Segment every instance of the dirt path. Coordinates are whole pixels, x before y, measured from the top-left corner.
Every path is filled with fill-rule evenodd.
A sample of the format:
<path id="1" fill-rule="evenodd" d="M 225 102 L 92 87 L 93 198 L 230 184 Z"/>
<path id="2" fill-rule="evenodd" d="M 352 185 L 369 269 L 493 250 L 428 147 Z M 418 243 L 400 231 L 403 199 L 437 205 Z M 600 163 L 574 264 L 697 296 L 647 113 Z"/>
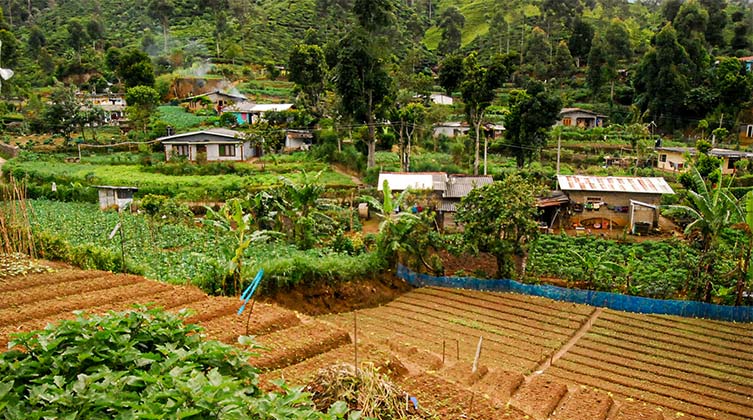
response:
<path id="1" fill-rule="evenodd" d="M 551 356 L 552 357 L 542 363 L 535 369 L 533 374 L 526 378 L 526 382 L 534 376 L 541 374 L 555 362 L 561 358 L 586 334 L 602 312 L 603 308 L 599 307 L 594 309 L 588 320 L 584 322 L 582 326 L 575 332 L 568 342 L 564 344 L 562 348 Z"/>
<path id="2" fill-rule="evenodd" d="M 331 165 L 333 170 L 338 173 L 348 177 L 353 181 L 356 186 L 362 187 L 365 185 L 361 179 L 354 175 L 349 171 L 345 169 L 339 165 L 335 164 Z"/>

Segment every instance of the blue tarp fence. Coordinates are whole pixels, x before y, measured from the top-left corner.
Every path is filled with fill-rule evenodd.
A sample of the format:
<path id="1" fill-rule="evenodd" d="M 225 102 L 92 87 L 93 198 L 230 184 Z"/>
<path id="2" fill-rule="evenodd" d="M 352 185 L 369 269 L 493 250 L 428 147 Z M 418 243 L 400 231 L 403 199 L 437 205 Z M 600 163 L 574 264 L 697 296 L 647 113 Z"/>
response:
<path id="1" fill-rule="evenodd" d="M 416 287 L 433 286 L 437 287 L 458 288 L 483 291 L 510 292 L 547 298 L 558 301 L 577 303 L 609 308 L 615 310 L 646 314 L 660 314 L 738 322 L 753 322 L 753 306 L 726 306 L 690 301 L 664 300 L 611 293 L 566 288 L 548 285 L 538 285 L 524 284 L 510 279 L 481 279 L 469 277 L 437 277 L 414 272 L 402 265 L 398 265 L 397 276 Z"/>

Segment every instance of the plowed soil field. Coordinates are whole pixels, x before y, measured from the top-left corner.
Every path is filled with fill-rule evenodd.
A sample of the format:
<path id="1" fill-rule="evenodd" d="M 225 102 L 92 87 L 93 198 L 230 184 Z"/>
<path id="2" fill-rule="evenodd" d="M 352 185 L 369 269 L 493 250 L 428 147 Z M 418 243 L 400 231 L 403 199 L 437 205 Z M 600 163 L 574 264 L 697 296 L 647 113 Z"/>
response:
<path id="1" fill-rule="evenodd" d="M 250 362 L 263 369 L 263 379 L 283 378 L 292 385 L 309 381 L 319 368 L 338 363 L 354 363 L 357 354 L 359 366 L 374 365 L 390 375 L 407 393 L 441 418 L 512 419 L 541 418 L 614 420 L 651 419 L 753 419 L 753 325 L 663 316 L 638 315 L 520 295 L 431 288 L 416 289 L 383 306 L 349 313 L 310 318 L 274 305 L 256 303 L 251 320 L 234 314 L 239 305 L 238 298 L 209 297 L 195 288 L 168 285 L 129 275 L 63 269 L 57 272 L 0 278 L 0 345 L 7 345 L 9 333 L 41 328 L 57 320 L 75 317 L 74 311 L 83 310 L 93 313 L 127 309 L 135 304 L 155 304 L 174 312 L 187 307 L 195 312 L 187 321 L 204 326 L 207 337 L 234 344 L 239 335 L 253 334 L 264 347 Z M 470 372 L 481 341 L 478 371 Z M 357 342 L 353 331 L 357 317 Z"/>
<path id="2" fill-rule="evenodd" d="M 479 339 L 483 336 L 480 364 L 492 369 L 522 373 L 528 379 L 542 377 L 567 385 L 572 392 L 584 386 L 602 391 L 624 402 L 641 401 L 660 408 L 666 418 L 753 419 L 753 325 L 666 316 L 632 314 L 605 309 L 594 315 L 596 308 L 519 295 L 432 288 L 424 288 L 413 291 L 382 307 L 358 311 L 359 335 L 378 343 L 413 346 L 439 356 L 444 355 L 446 362 L 473 362 Z M 332 315 L 325 318 L 344 329 L 352 328 L 352 315 Z M 572 411 L 571 397 L 560 399 L 560 417 Z M 578 329 L 586 333 L 576 335 Z"/>

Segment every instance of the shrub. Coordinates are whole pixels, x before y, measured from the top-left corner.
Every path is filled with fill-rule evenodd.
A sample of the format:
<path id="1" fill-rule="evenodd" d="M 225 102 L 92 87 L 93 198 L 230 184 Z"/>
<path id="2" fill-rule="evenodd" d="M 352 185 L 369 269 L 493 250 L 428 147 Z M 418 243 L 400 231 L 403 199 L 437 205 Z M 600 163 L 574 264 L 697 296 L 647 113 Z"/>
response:
<path id="1" fill-rule="evenodd" d="M 72 418 L 294 418 L 330 419 L 342 418 L 347 412 L 342 403 L 333 406 L 330 414 L 316 412 L 308 395 L 301 393 L 301 389 L 284 389 L 285 395 L 263 393 L 258 386 L 258 371 L 248 363 L 249 353 L 216 341 L 204 341 L 197 326 L 184 324 L 186 314 L 172 315 L 159 310 L 140 308 L 132 311 L 87 317 L 81 314 L 75 319 L 48 326 L 45 330 L 16 335 L 11 342 L 13 349 L 0 355 L 0 402 L 5 418 L 15 419 Z M 238 340 L 249 344 L 249 338 L 243 337 Z"/>

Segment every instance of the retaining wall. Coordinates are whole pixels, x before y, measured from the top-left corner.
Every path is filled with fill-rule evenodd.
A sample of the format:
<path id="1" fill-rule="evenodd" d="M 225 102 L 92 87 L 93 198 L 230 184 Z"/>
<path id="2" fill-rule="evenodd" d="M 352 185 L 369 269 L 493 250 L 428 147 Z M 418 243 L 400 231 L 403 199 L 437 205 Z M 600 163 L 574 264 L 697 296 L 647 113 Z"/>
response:
<path id="1" fill-rule="evenodd" d="M 434 286 L 439 287 L 458 288 L 483 291 L 511 292 L 528 295 L 538 296 L 560 301 L 584 304 L 623 311 L 646 314 L 661 314 L 739 322 L 753 322 L 753 306 L 742 306 L 738 307 L 710 304 L 692 301 L 664 300 L 618 294 L 614 293 L 572 289 L 548 285 L 538 285 L 524 284 L 510 279 L 482 279 L 467 277 L 438 277 L 413 272 L 401 264 L 398 268 L 397 275 L 415 287 Z"/>

